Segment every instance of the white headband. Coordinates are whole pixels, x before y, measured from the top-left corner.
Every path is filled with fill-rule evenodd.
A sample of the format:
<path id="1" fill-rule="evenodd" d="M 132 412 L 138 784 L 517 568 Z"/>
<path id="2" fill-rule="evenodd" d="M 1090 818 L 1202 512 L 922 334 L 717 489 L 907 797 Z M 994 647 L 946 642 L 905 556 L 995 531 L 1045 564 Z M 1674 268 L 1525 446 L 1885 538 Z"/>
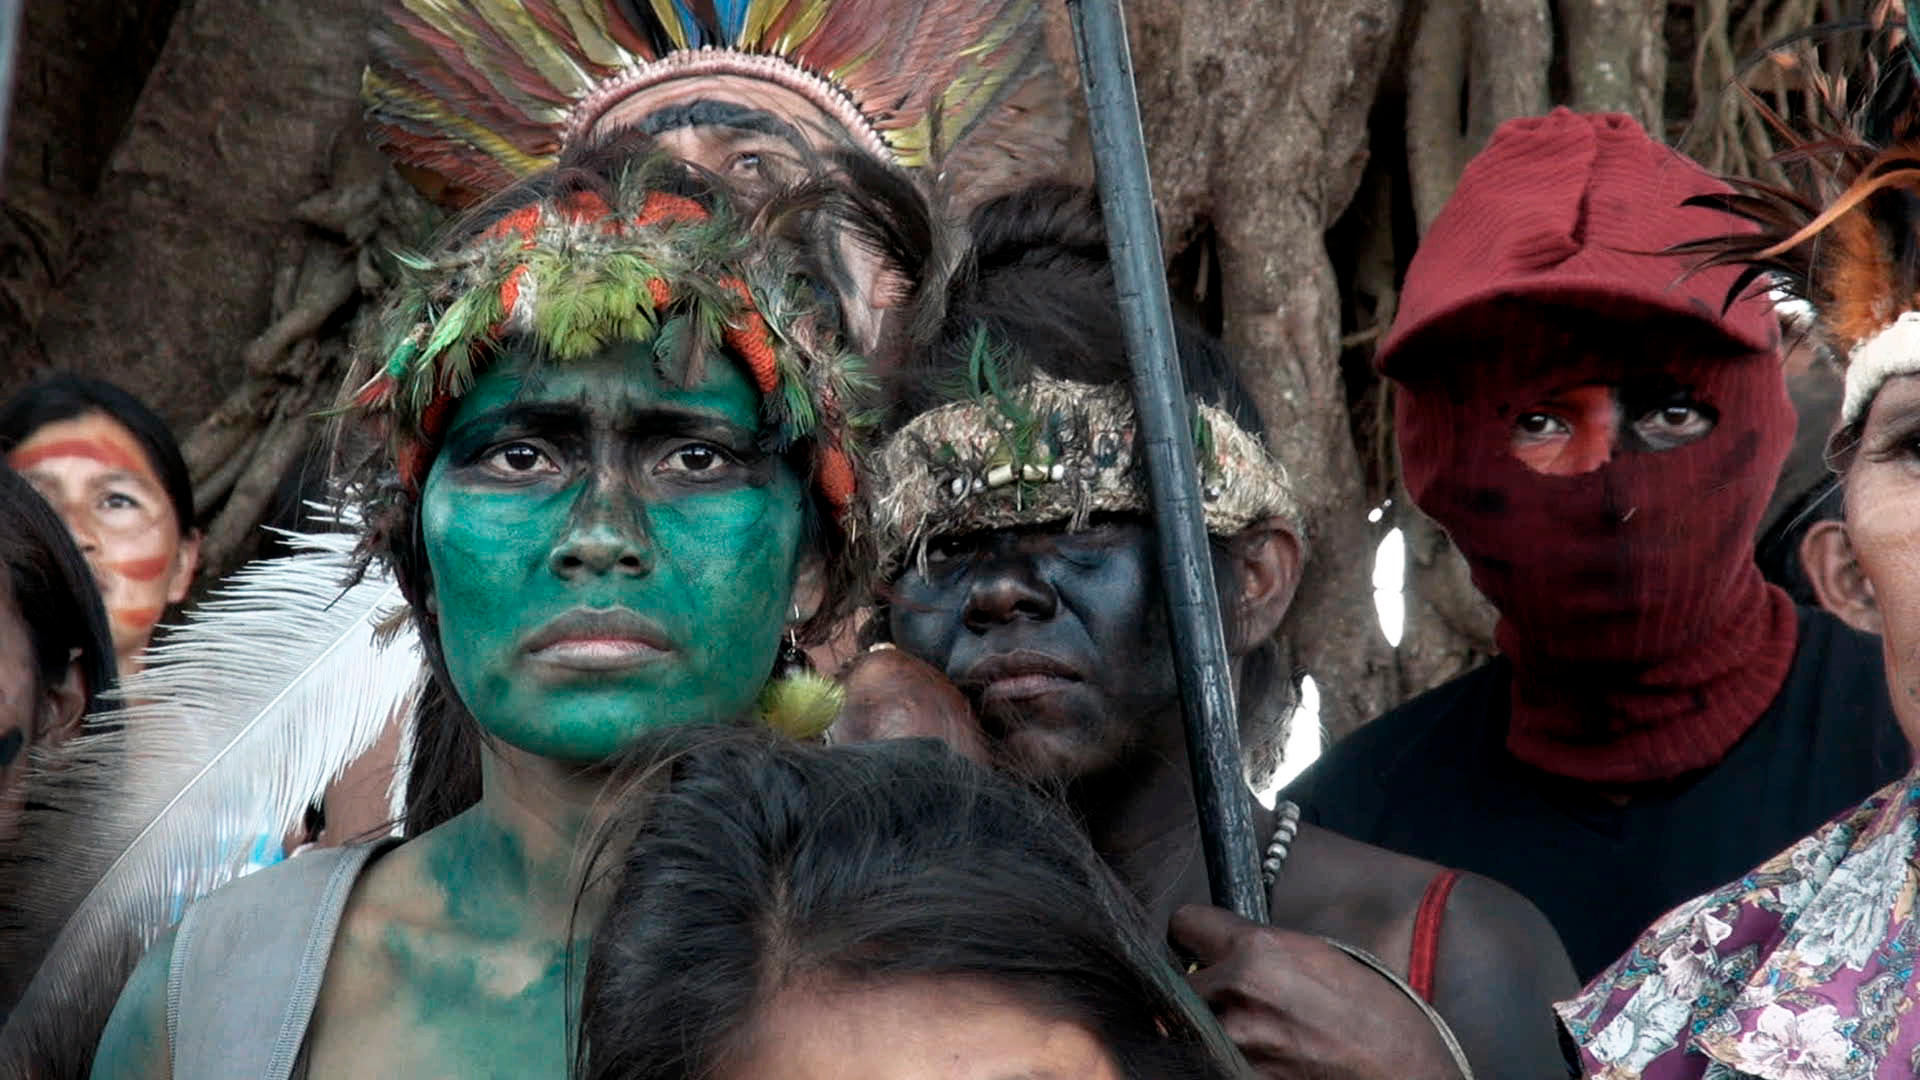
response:
<path id="1" fill-rule="evenodd" d="M 1845 370 L 1845 390 L 1841 413 L 1841 425 L 1851 428 L 1863 419 L 1877 391 L 1890 378 L 1920 373 L 1920 312 L 1908 311 L 1899 316 L 1894 322 L 1861 342 L 1848 355 Z"/>

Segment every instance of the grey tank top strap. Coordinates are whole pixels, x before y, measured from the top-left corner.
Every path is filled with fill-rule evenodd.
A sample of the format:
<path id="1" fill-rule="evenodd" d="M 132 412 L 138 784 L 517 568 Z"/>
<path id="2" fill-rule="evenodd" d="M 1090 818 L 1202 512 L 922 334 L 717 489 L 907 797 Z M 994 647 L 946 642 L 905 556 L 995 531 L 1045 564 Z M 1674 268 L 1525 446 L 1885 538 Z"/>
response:
<path id="1" fill-rule="evenodd" d="M 171 957 L 167 990 L 167 1021 L 173 1080 L 288 1080 L 298 1058 L 348 895 L 368 859 L 386 844 L 368 844 L 309 851 L 267 870 L 235 881 L 190 906 L 179 924 Z"/>

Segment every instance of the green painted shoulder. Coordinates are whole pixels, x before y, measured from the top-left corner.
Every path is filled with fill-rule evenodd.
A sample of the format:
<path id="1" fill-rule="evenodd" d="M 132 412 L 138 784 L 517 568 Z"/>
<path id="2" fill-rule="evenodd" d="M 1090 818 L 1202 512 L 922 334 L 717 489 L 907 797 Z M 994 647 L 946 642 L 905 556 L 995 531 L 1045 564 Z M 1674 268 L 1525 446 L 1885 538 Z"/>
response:
<path id="1" fill-rule="evenodd" d="M 169 1080 L 171 1059 L 167 1022 L 167 985 L 175 937 L 173 930 L 153 942 L 122 991 L 97 1049 L 91 1074 L 92 1080 Z"/>

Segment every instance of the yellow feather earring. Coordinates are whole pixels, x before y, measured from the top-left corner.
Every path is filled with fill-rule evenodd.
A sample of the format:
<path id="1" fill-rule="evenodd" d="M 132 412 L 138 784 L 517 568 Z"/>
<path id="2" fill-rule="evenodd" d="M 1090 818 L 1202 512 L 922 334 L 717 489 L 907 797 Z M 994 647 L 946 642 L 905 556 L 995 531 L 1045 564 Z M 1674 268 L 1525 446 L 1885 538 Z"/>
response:
<path id="1" fill-rule="evenodd" d="M 790 627 L 772 676 L 758 699 L 758 715 L 761 724 L 791 738 L 806 741 L 818 741 L 838 717 L 844 701 L 844 693 L 837 681 L 816 673 L 798 643 L 796 631 Z M 793 617 L 798 621 L 797 606 Z"/>

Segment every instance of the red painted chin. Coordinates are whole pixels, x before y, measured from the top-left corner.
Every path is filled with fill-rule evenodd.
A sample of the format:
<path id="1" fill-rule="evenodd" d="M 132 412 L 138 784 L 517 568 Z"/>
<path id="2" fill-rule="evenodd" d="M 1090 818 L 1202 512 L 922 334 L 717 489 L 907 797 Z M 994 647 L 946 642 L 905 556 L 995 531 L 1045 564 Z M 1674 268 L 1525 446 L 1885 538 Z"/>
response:
<path id="1" fill-rule="evenodd" d="M 152 629 L 158 622 L 164 613 L 164 607 L 117 607 L 109 610 L 108 614 L 113 624 L 117 627 L 145 632 Z"/>

